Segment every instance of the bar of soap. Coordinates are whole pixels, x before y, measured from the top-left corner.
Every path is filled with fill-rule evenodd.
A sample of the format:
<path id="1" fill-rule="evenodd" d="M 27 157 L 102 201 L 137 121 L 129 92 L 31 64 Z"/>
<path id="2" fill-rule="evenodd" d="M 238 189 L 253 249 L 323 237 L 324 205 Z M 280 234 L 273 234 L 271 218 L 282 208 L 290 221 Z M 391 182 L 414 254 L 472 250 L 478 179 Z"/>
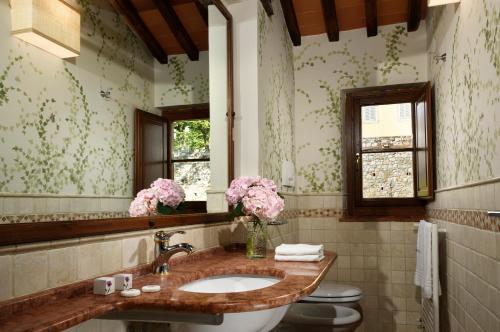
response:
<path id="1" fill-rule="evenodd" d="M 128 289 L 120 292 L 121 296 L 128 297 L 135 297 L 140 295 L 141 293 L 142 292 L 138 289 Z"/>
<path id="2" fill-rule="evenodd" d="M 159 292 L 161 288 L 159 285 L 146 285 L 142 287 L 142 291 L 146 293 L 148 293 Z"/>

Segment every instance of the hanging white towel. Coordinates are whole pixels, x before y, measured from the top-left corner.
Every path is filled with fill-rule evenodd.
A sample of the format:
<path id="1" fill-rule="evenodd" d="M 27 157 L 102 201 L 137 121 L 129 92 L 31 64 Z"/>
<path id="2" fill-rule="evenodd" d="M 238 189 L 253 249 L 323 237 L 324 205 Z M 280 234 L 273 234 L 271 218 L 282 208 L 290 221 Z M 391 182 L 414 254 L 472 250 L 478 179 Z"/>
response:
<path id="1" fill-rule="evenodd" d="M 275 260 L 278 261 L 294 261 L 311 262 L 315 262 L 320 261 L 324 259 L 324 255 L 279 255 L 275 254 Z"/>
<path id="2" fill-rule="evenodd" d="M 432 238 L 432 225 L 425 221 L 421 220 L 418 227 L 417 244 L 417 252 L 416 263 L 415 280 L 414 278 L 415 285 L 421 287 L 424 298 L 432 298 L 432 253 L 431 249 L 432 243 L 431 236 Z"/>
<path id="3" fill-rule="evenodd" d="M 323 245 L 297 244 L 282 244 L 275 248 L 275 255 L 298 255 L 296 256 L 305 255 L 318 255 L 322 256 L 324 254 Z"/>

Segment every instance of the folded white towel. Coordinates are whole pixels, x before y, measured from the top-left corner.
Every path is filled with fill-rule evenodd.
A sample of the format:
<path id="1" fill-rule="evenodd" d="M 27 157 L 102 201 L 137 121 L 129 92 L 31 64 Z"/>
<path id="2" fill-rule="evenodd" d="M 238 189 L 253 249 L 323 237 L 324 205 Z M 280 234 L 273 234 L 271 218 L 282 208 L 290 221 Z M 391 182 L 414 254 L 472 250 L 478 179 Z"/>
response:
<path id="1" fill-rule="evenodd" d="M 414 279 L 415 285 L 421 287 L 423 294 L 425 298 L 431 298 L 433 290 L 432 287 L 432 253 L 431 249 L 432 245 L 432 224 L 425 221 L 421 220 L 419 224 L 417 239 L 417 251 L 415 277 Z"/>
<path id="2" fill-rule="evenodd" d="M 324 259 L 324 255 L 280 255 L 276 254 L 275 256 L 275 260 L 278 261 L 292 261 L 315 262 L 320 261 Z"/>
<path id="3" fill-rule="evenodd" d="M 275 248 L 275 254 L 278 255 L 318 255 L 322 256 L 324 254 L 323 245 L 298 244 L 282 244 Z"/>

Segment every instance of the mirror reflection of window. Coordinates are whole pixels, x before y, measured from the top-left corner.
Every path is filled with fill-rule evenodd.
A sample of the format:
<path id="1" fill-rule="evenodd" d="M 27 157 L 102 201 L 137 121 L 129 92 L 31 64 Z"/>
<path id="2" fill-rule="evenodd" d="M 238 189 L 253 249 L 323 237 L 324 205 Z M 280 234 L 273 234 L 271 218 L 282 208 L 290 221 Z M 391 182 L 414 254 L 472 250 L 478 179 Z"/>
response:
<path id="1" fill-rule="evenodd" d="M 182 120 L 173 122 L 172 158 L 173 176 L 174 180 L 184 188 L 186 195 L 186 201 L 206 201 L 207 197 L 206 192 L 210 184 L 210 153 L 209 149 L 210 123 L 209 119 L 201 119 L 199 120 Z"/>

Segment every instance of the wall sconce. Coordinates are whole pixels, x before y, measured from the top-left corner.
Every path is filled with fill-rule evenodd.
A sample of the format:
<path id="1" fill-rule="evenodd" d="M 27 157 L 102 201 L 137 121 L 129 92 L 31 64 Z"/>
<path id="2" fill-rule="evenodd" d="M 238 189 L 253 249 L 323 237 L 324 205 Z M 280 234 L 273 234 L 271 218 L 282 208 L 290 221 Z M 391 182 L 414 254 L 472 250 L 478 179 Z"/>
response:
<path id="1" fill-rule="evenodd" d="M 11 29 L 12 35 L 26 42 L 44 50 L 61 58 L 69 58 L 78 56 L 80 52 L 80 14 L 77 9 L 62 0 L 10 0 L 11 8 Z"/>
<path id="2" fill-rule="evenodd" d="M 444 5 L 453 3 L 457 3 L 461 1 L 459 0 L 428 0 L 427 4 L 428 6 L 428 7 Z"/>

